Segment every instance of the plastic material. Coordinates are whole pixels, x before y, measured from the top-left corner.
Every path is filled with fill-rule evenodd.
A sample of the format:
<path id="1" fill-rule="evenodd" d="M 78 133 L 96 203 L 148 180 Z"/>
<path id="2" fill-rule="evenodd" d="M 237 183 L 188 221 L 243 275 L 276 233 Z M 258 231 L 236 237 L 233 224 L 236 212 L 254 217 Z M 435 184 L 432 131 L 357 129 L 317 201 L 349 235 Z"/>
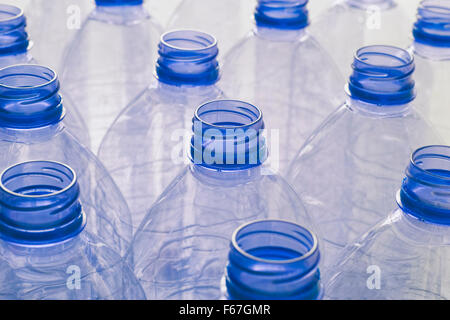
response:
<path id="1" fill-rule="evenodd" d="M 9 299 L 141 299 L 145 297 L 142 290 L 128 266 L 122 262 L 119 255 L 83 230 L 89 217 L 83 212 L 83 204 L 79 197 L 80 189 L 75 172 L 69 167 L 63 164 L 49 161 L 35 161 L 14 165 L 3 172 L 0 178 L 0 266 L 0 279 L 4 280 L 0 288 L 0 297 L 5 296 Z"/>
<path id="2" fill-rule="evenodd" d="M 305 203 L 307 210 L 324 233 L 323 246 L 324 267 L 322 272 L 326 278 L 329 273 L 329 268 L 336 260 L 343 248 L 354 241 L 371 227 L 381 220 L 393 209 L 392 202 L 403 176 L 403 171 L 412 151 L 421 146 L 441 142 L 433 130 L 415 110 L 414 101 L 407 103 L 414 96 L 412 74 L 414 67 L 413 59 L 404 49 L 381 46 L 371 46 L 360 49 L 355 57 L 354 72 L 350 78 L 351 85 L 357 79 L 358 91 L 350 90 L 348 101 L 337 109 L 314 133 L 300 150 L 287 175 L 291 184 Z M 365 62 L 363 71 L 361 67 L 361 60 Z"/>
<path id="3" fill-rule="evenodd" d="M 425 114 L 440 135 L 444 138 L 446 143 L 450 144 L 450 110 L 443 101 L 450 101 L 450 92 L 448 89 L 448 84 L 450 80 L 450 3 L 447 1 L 431 0 L 426 0 L 421 2 L 418 12 L 417 20 L 414 26 L 414 31 L 415 41 L 412 47 L 415 57 L 417 68 L 416 77 L 416 81 L 418 89 L 418 99 L 422 105 L 421 111 Z"/>
<path id="4" fill-rule="evenodd" d="M 288 222 L 276 220 L 262 220 L 243 225 L 235 231 L 232 238 L 225 275 L 222 284 L 222 290 L 226 299 L 233 300 L 317 300 L 322 298 L 323 290 L 320 280 L 319 264 L 320 256 L 317 237 L 313 233 L 299 225 Z"/>
<path id="5" fill-rule="evenodd" d="M 259 1 L 255 15 L 270 15 L 270 22 L 257 25 L 256 30 L 245 38 L 228 53 L 224 60 L 221 79 L 218 84 L 227 98 L 251 101 L 260 107 L 266 117 L 267 137 L 271 146 L 269 162 L 273 170 L 284 174 L 290 161 L 294 158 L 296 151 L 319 124 L 334 110 L 334 106 L 343 101 L 342 86 L 343 81 L 331 59 L 309 33 L 304 23 L 297 22 L 306 19 L 307 10 L 305 9 L 306 1 Z M 293 22 L 287 28 L 285 15 L 288 15 Z M 277 8 L 275 13 L 268 9 Z M 293 5 L 295 10 L 291 11 Z"/>
<path id="6" fill-rule="evenodd" d="M 60 73 L 63 65 L 63 58 L 68 45 L 73 39 L 92 10 L 95 6 L 95 0 L 60 0 L 56 1 L 52 0 L 29 0 L 29 4 L 24 9 L 27 16 L 27 20 L 28 30 L 30 30 L 33 42 L 33 46 L 32 51 L 33 55 L 39 63 L 50 67 Z"/>
<path id="7" fill-rule="evenodd" d="M 318 40 L 328 52 L 332 52 L 334 61 L 336 62 L 342 74 L 347 75 L 351 70 L 352 57 L 357 49 L 367 45 L 382 44 L 396 46 L 404 48 L 409 45 L 411 30 L 411 22 L 408 15 L 404 11 L 397 0 L 339 0 L 331 8 L 319 15 L 311 26 L 311 32 Z M 409 7 L 411 1 L 407 1 Z"/>
<path id="8" fill-rule="evenodd" d="M 297 195 L 281 177 L 274 175 L 261 165 L 237 170 L 230 161 L 231 171 L 226 166 L 218 170 L 205 163 L 197 164 L 192 163 L 184 168 L 154 204 L 141 224 L 133 241 L 127 260 L 134 261 L 134 270 L 149 299 L 218 299 L 220 295 L 220 281 L 226 265 L 229 242 L 235 229 L 244 223 L 260 219 L 274 218 L 295 222 L 311 229 L 311 223 Z M 211 130 L 205 133 L 202 141 L 208 141 L 212 132 L 220 140 L 226 139 L 225 148 L 220 144 L 204 152 L 205 156 L 215 155 L 219 163 L 226 153 L 232 155 L 235 151 L 234 145 L 242 135 L 221 135 L 222 129 L 235 130 L 243 129 L 245 135 L 247 127 L 261 117 L 261 112 L 256 107 L 250 108 L 247 103 L 241 103 L 240 113 L 236 112 L 239 102 L 234 105 L 219 100 L 199 107 L 196 114 L 201 115 L 199 124 L 211 126 Z M 206 107 L 210 111 L 206 115 L 202 112 Z M 247 157 L 242 165 L 250 163 Z M 193 128 L 199 125 L 194 123 Z"/>
<path id="9" fill-rule="evenodd" d="M 110 129 L 104 139 L 99 150 L 99 156 L 109 171 L 126 198 L 133 216 L 133 225 L 136 229 L 150 207 L 159 196 L 185 165 L 188 160 L 186 156 L 189 149 L 188 142 L 190 135 L 194 110 L 201 104 L 219 97 L 221 93 L 214 84 L 218 76 L 217 50 L 217 42 L 212 36 L 198 31 L 180 30 L 165 33 L 159 46 L 159 56 L 156 69 L 159 81 L 155 80 L 130 106 L 125 109 Z"/>
<path id="10" fill-rule="evenodd" d="M 416 150 L 406 171 L 406 176 L 397 199 L 399 207 L 356 243 L 347 249 L 340 263 L 335 269 L 336 273 L 327 287 L 326 293 L 329 299 L 379 299 L 394 300 L 403 299 L 438 300 L 450 298 L 449 258 L 450 254 L 449 236 L 450 196 L 450 146 L 430 146 Z M 395 197 L 390 200 L 394 203 Z"/>
<path id="11" fill-rule="evenodd" d="M 215 36 L 218 40 L 221 52 L 221 58 L 243 37 L 252 30 L 253 22 L 251 16 L 255 8 L 255 0 L 183 0 L 180 4 L 171 17 L 168 24 L 168 29 L 192 29 L 201 30 Z"/>
<path id="12" fill-rule="evenodd" d="M 32 160 L 51 160 L 68 164 L 77 172 L 81 193 L 80 198 L 87 216 L 90 220 L 88 226 L 89 232 L 98 236 L 113 249 L 121 253 L 126 250 L 132 235 L 130 214 L 125 201 L 106 170 L 92 153 L 78 142 L 65 128 L 63 120 L 65 112 L 64 104 L 59 93 L 59 82 L 54 72 L 47 68 L 35 65 L 17 65 L 0 70 L 0 170 L 17 163 Z"/>
<path id="13" fill-rule="evenodd" d="M 83 111 L 82 116 L 89 130 L 92 150 L 96 153 L 100 143 L 106 132 L 120 112 L 128 104 L 145 88 L 152 77 L 154 65 L 156 49 L 160 33 L 160 29 L 153 21 L 142 5 L 134 5 L 132 6 L 98 6 L 94 9 L 69 47 L 67 54 L 63 62 L 64 66 L 61 78 L 64 85 L 64 90 L 71 100 L 77 101 Z"/>
<path id="14" fill-rule="evenodd" d="M 32 56 L 30 50 L 33 45 L 26 30 L 27 22 L 23 10 L 15 6 L 1 4 L 0 7 L 0 69 L 14 65 L 27 64 L 35 64 L 36 62 Z M 66 100 L 64 101 L 66 112 L 66 122 L 67 126 L 76 137 L 84 144 L 89 144 L 89 137 L 85 125 L 74 104 Z M 1 99 L 4 103 L 10 103 L 5 101 L 4 95 Z M 29 125 L 28 123 L 21 125 Z M 4 75 L 6 74 L 0 71 Z"/>

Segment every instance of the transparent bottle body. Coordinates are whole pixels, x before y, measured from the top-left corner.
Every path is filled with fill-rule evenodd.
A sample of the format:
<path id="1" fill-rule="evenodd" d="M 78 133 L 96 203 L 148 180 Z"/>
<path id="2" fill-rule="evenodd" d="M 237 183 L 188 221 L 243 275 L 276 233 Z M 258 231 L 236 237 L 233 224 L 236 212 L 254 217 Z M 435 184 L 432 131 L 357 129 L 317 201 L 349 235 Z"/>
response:
<path id="1" fill-rule="evenodd" d="M 129 103 L 148 85 L 153 73 L 160 30 L 142 6 L 122 6 L 118 7 L 96 7 L 71 43 L 64 61 L 64 67 L 61 77 L 61 81 L 65 92 L 69 99 L 76 102 L 83 111 L 82 116 L 89 130 L 92 151 L 97 152 L 100 143 L 107 130 L 123 108 Z"/>
<path id="2" fill-rule="evenodd" d="M 121 190 L 128 203 L 132 216 L 133 229 L 136 230 L 150 207 L 189 160 L 186 156 L 192 129 L 192 117 L 196 108 L 203 103 L 213 100 L 220 96 L 220 91 L 214 86 L 172 86 L 155 81 L 152 85 L 147 89 L 128 107 L 121 114 L 109 130 L 103 141 L 99 150 L 99 157 Z"/>
<path id="3" fill-rule="evenodd" d="M 289 181 L 304 202 L 306 209 L 323 233 L 323 275 L 328 276 L 330 266 L 334 264 L 343 249 L 385 217 L 387 212 L 393 211 L 395 205 L 392 201 L 404 176 L 404 169 L 408 162 L 412 151 L 421 146 L 441 142 L 431 127 L 410 105 L 401 106 L 399 112 L 389 113 L 393 107 L 385 107 L 388 113 L 384 115 L 367 113 L 367 110 L 345 104 L 338 109 L 321 125 L 300 150 L 291 166 L 287 176 Z"/>
<path id="4" fill-rule="evenodd" d="M 365 1 L 354 0 L 345 0 L 337 2 L 329 9 L 321 14 L 311 25 L 311 32 L 325 49 L 332 54 L 334 60 L 343 75 L 350 74 L 352 61 L 356 50 L 364 46 L 379 44 L 397 46 L 403 48 L 408 47 L 411 37 L 410 38 L 413 22 L 413 16 L 410 17 L 398 3 L 398 1 L 387 0 L 376 3 L 363 5 L 359 7 L 352 4 Z"/>
<path id="5" fill-rule="evenodd" d="M 415 74 L 417 90 L 417 98 L 423 107 L 421 111 L 434 127 L 438 134 L 442 137 L 446 144 L 450 144 L 450 109 L 446 102 L 450 101 L 450 93 L 448 89 L 448 84 L 450 81 L 450 59 L 438 60 L 440 59 L 430 59 L 423 57 L 419 54 L 415 54 L 416 69 Z"/>
<path id="6" fill-rule="evenodd" d="M 448 300 L 450 296 L 450 280 L 449 267 L 450 259 L 449 230 L 448 226 L 430 224 L 409 216 L 400 209 L 397 209 L 353 245 L 347 248 L 343 254 L 343 257 L 333 270 L 335 274 L 327 286 L 326 299 L 366 299 L 375 300 L 379 299 L 392 300 Z"/>
<path id="7" fill-rule="evenodd" d="M 298 30 L 292 31 L 261 28 L 247 37 L 231 50 L 225 58 L 219 85 L 226 97 L 250 101 L 260 107 L 264 115 L 270 149 L 269 160 L 273 170 L 285 173 L 289 163 L 295 156 L 296 151 L 313 131 L 335 108 L 342 99 L 342 86 L 344 82 L 328 54 L 323 51 L 318 43 L 305 30 Z"/>
<path id="8" fill-rule="evenodd" d="M 157 17 L 158 21 L 160 21 L 165 27 L 172 16 L 174 12 L 183 1 L 184 0 L 167 0 L 163 1 L 155 0 L 144 0 L 144 5 L 154 17 Z"/>
<path id="9" fill-rule="evenodd" d="M 134 261 L 134 270 L 149 299 L 220 299 L 220 284 L 227 261 L 230 240 L 234 230 L 244 223 L 259 219 L 276 218 L 302 223 L 309 226 L 311 222 L 297 196 L 282 178 L 276 175 L 263 175 L 260 167 L 246 170 L 223 172 L 211 170 L 193 165 L 189 165 L 183 169 L 179 176 L 172 182 L 148 213 L 137 233 L 130 248 L 128 259 Z"/>
<path id="10" fill-rule="evenodd" d="M 62 59 L 67 46 L 75 36 L 90 12 L 91 12 L 95 4 L 94 0 L 61 0 L 57 1 L 47 0 L 34 0 L 29 2 L 24 9 L 27 16 L 27 23 L 29 32 L 33 42 L 32 52 L 36 59 L 45 65 L 59 72 L 62 66 Z"/>
<path id="11" fill-rule="evenodd" d="M 127 249 L 132 237 L 131 216 L 125 200 L 107 171 L 94 154 L 81 144 L 60 124 L 49 126 L 43 128 L 23 130 L 16 129 L 0 128 L 0 166 L 1 170 L 18 163 L 35 160 L 47 160 L 60 162 L 69 165 L 77 174 L 81 191 L 80 200 L 89 221 L 87 228 L 88 232 L 97 236 L 111 248 L 122 255 Z"/>
<path id="12" fill-rule="evenodd" d="M 178 7 L 171 18 L 168 24 L 168 29 L 197 29 L 211 34 L 217 38 L 219 44 L 222 57 L 242 38 L 252 29 L 253 21 L 252 17 L 256 4 L 256 0 L 229 0 L 225 1 L 217 0 L 184 0 Z"/>
<path id="13" fill-rule="evenodd" d="M 129 266 L 125 263 L 115 251 L 106 246 L 95 237 L 84 231 L 76 237 L 61 243 L 44 246 L 34 246 L 18 245 L 4 241 L 0 241 L 0 277 L 2 285 L 0 289 L 0 298 L 11 300 L 19 299 L 30 300 L 40 300 L 44 299 L 53 300 L 138 299 L 146 299 L 143 291 Z"/>

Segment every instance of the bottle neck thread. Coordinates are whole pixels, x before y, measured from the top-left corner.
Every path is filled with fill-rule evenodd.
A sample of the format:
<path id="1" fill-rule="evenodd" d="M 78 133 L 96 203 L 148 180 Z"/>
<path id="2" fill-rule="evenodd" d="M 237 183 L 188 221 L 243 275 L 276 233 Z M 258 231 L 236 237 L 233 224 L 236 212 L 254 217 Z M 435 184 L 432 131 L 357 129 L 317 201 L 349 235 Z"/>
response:
<path id="1" fill-rule="evenodd" d="M 23 10 L 17 7 L 9 5 L 1 4 L 0 7 L 0 56 L 5 55 L 15 55 L 23 53 L 28 50 L 30 43 L 29 37 L 26 31 L 26 20 Z"/>
<path id="2" fill-rule="evenodd" d="M 143 4 L 143 0 L 95 0 L 96 5 L 99 6 L 130 6 L 141 5 Z"/>
<path id="3" fill-rule="evenodd" d="M 309 25 L 309 16 L 307 6 L 308 0 L 258 0 L 254 15 L 255 21 L 258 27 L 274 28 L 279 29 L 302 29 Z"/>
<path id="4" fill-rule="evenodd" d="M 393 106 L 409 104 L 415 97 L 415 84 L 413 77 L 415 66 L 413 57 L 405 50 L 396 47 L 388 46 L 376 45 L 364 47 L 358 50 L 356 54 L 352 65 L 353 71 L 348 83 L 347 92 L 350 98 L 379 106 Z"/>
<path id="5" fill-rule="evenodd" d="M 61 97 L 59 93 L 60 84 L 55 72 L 48 68 L 36 65 L 27 65 L 17 65 L 5 68 L 0 70 L 0 126 L 8 128 L 25 129 L 37 128 L 46 126 L 60 122 L 63 118 L 65 114 Z"/>
<path id="6" fill-rule="evenodd" d="M 158 48 L 159 56 L 156 65 L 156 74 L 159 81 L 167 84 L 176 85 L 192 85 L 196 86 L 209 85 L 216 83 L 219 77 L 219 65 L 217 58 L 219 51 L 217 45 L 217 41 L 213 36 L 199 31 L 191 30 L 179 30 L 168 32 L 162 35 Z"/>
<path id="7" fill-rule="evenodd" d="M 5 170 L 0 177 L 0 236 L 4 241 L 29 245 L 41 245 L 61 242 L 74 237 L 82 231 L 86 223 L 86 219 L 79 200 L 80 190 L 75 172 L 69 167 L 61 163 L 46 161 L 31 161 L 15 165 Z"/>
<path id="8" fill-rule="evenodd" d="M 417 16 L 417 20 L 413 28 L 413 35 L 416 43 L 418 43 L 434 47 L 445 48 L 450 48 L 450 2 L 443 0 L 423 0 L 418 9 Z"/>
<path id="9" fill-rule="evenodd" d="M 229 260 L 225 272 L 225 288 L 227 299 L 234 300 L 310 300 L 321 299 L 323 295 L 319 269 L 320 255 L 316 236 L 304 227 L 285 221 L 269 220 L 263 220 L 250 223 L 239 228 L 234 234 L 230 245 Z"/>
<path id="10" fill-rule="evenodd" d="M 263 130 L 265 128 L 261 111 L 257 107 L 245 102 L 234 100 L 216 100 L 200 106 L 196 111 L 193 120 L 190 157 L 193 164 L 216 170 L 242 170 L 259 166 L 267 159 L 267 148 Z"/>
<path id="11" fill-rule="evenodd" d="M 450 147 L 446 146 L 428 146 L 417 150 L 413 154 L 409 165 L 406 170 L 406 176 L 403 182 L 399 195 L 399 206 L 408 214 L 422 221 L 443 225 L 450 225 Z"/>

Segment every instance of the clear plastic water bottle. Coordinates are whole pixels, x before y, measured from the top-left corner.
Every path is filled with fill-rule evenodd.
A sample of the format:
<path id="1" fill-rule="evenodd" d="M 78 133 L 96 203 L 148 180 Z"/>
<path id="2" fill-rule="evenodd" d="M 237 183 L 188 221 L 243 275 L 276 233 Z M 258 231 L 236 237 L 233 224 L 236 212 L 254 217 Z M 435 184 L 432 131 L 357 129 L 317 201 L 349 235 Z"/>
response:
<path id="1" fill-rule="evenodd" d="M 27 23 L 23 10 L 18 7 L 10 5 L 0 4 L 0 68 L 6 67 L 19 64 L 37 64 L 31 53 L 31 49 L 34 45 L 30 38 L 26 29 Z M 86 127 L 77 109 L 73 103 L 65 101 L 66 111 L 67 126 L 74 135 L 84 144 L 89 144 L 89 136 L 87 132 Z"/>
<path id="2" fill-rule="evenodd" d="M 162 1 L 158 0 L 144 0 L 144 4 L 152 15 L 158 18 L 158 21 L 165 26 L 167 25 L 173 14 L 178 7 L 184 0 L 166 0 Z"/>
<path id="3" fill-rule="evenodd" d="M 252 21 L 251 16 L 255 6 L 256 0 L 184 0 L 177 9 L 170 20 L 168 26 L 171 29 L 196 29 L 205 31 L 215 36 L 217 39 L 221 49 L 221 55 L 225 55 L 230 49 L 252 29 Z"/>
<path id="4" fill-rule="evenodd" d="M 67 46 L 73 39 L 78 31 L 82 26 L 88 15 L 92 10 L 95 4 L 94 0 L 32 0 L 24 9 L 27 16 L 28 27 L 34 43 L 32 51 L 35 58 L 42 64 L 50 67 L 60 73 L 65 50 Z"/>
<path id="5" fill-rule="evenodd" d="M 348 99 L 314 133 L 300 150 L 288 173 L 289 181 L 305 203 L 307 210 L 315 221 L 320 226 L 324 236 L 322 243 L 324 260 L 323 275 L 329 274 L 327 268 L 334 262 L 342 249 L 386 216 L 393 208 L 392 200 L 403 177 L 403 171 L 412 151 L 421 146 L 440 142 L 431 127 L 415 110 L 414 63 L 412 56 L 405 50 L 389 46 L 367 46 L 357 51 L 353 65 L 353 71 L 347 86 Z"/>
<path id="6" fill-rule="evenodd" d="M 241 101 L 225 100 L 218 100 L 201 105 L 196 111 L 193 120 L 190 158 L 192 162 L 184 168 L 154 204 L 140 226 L 134 239 L 127 257 L 128 261 L 134 261 L 134 271 L 143 287 L 148 299 L 220 299 L 220 283 L 227 261 L 228 245 L 234 230 L 244 223 L 256 220 L 271 218 L 291 221 L 313 229 L 309 219 L 300 200 L 287 183 L 279 176 L 272 173 L 262 165 L 267 156 L 267 147 L 264 136 L 264 124 L 261 112 L 257 107 Z"/>
<path id="7" fill-rule="evenodd" d="M 160 34 L 160 28 L 155 24 L 142 4 L 142 0 L 96 0 L 96 7 L 90 14 L 68 49 L 67 55 L 64 60 L 64 66 L 61 77 L 65 92 L 71 100 L 76 101 L 83 111 L 82 116 L 89 130 L 91 141 L 91 149 L 96 153 L 100 143 L 107 130 L 123 108 L 135 98 L 145 88 L 152 77 L 156 49 Z"/>
<path id="8" fill-rule="evenodd" d="M 450 145 L 450 109 L 447 102 L 450 101 L 450 92 L 448 88 L 450 81 L 450 1 L 430 0 L 424 0 L 421 4 L 418 10 L 417 20 L 413 27 L 414 42 L 411 48 L 415 55 L 416 69 L 416 84 L 418 88 L 418 99 L 421 103 L 422 110 L 438 133 L 442 136 L 446 143 Z"/>
<path id="9" fill-rule="evenodd" d="M 289 222 L 278 220 L 261 220 L 246 224 L 238 228 L 233 234 L 228 255 L 228 261 L 221 286 L 223 299 L 234 300 L 320 300 L 323 295 L 323 287 L 321 283 L 319 267 L 320 259 L 320 252 L 317 238 L 314 233 L 299 225 Z"/>
<path id="10" fill-rule="evenodd" d="M 273 169 L 284 174 L 290 161 L 294 158 L 296 151 L 319 124 L 333 111 L 335 106 L 343 100 L 342 91 L 342 78 L 328 55 L 308 32 L 308 19 L 307 0 L 283 1 L 259 0 L 255 12 L 256 29 L 231 50 L 224 59 L 221 78 L 219 85 L 227 98 L 249 101 L 259 106 L 265 114 L 268 139 L 272 147 L 269 161 Z"/>
<path id="11" fill-rule="evenodd" d="M 341 73 L 345 75 L 349 73 L 353 55 L 357 49 L 368 45 L 383 44 L 397 46 L 405 49 L 409 44 L 411 31 L 410 26 L 412 21 L 408 15 L 399 4 L 400 0 L 338 0 L 333 6 L 318 17 L 311 26 L 312 32 L 327 51 L 333 54 L 333 58 L 340 69 Z M 411 6 L 411 0 L 406 0 L 409 6 Z"/>
<path id="12" fill-rule="evenodd" d="M 81 189 L 75 171 L 68 166 L 61 163 L 49 161 L 31 161 L 18 164 L 6 169 L 0 176 L 0 267 L 0 281 L 0 297 L 13 299 L 145 299 L 143 291 L 131 270 L 116 252 L 110 249 L 85 229 L 94 216 L 84 212 L 84 203 L 80 198 Z"/>
<path id="13" fill-rule="evenodd" d="M 334 269 L 335 275 L 327 286 L 326 297 L 333 299 L 375 299 L 402 300 L 416 299 L 425 300 L 440 299 L 450 300 L 450 241 L 450 146 L 428 146 L 415 151 L 407 168 L 401 189 L 397 195 L 397 208 L 381 222 L 363 237 L 347 249 L 341 261 Z M 394 197 L 390 202 L 395 203 Z"/>
<path id="14" fill-rule="evenodd" d="M 218 49 L 216 39 L 210 35 L 199 31 L 179 30 L 166 33 L 162 36 L 159 46 L 159 56 L 156 69 L 156 77 L 148 88 L 142 92 L 136 100 L 124 110 L 105 136 L 98 153 L 99 157 L 111 174 L 127 200 L 132 213 L 134 230 L 138 227 L 149 208 L 189 160 L 186 157 L 192 124 L 192 115 L 198 105 L 213 100 L 221 95 L 215 84 L 219 75 L 219 66 L 217 61 Z"/>
<path id="15" fill-rule="evenodd" d="M 55 73 L 50 69 L 36 65 L 14 65 L 0 70 L 0 171 L 13 164 L 26 161 L 47 159 L 68 164 L 77 172 L 80 186 L 80 198 L 83 203 L 84 211 L 90 221 L 87 228 L 89 232 L 98 236 L 113 249 L 123 254 L 128 247 L 132 234 L 130 213 L 123 197 L 104 167 L 95 156 L 66 130 L 64 118 L 65 114 L 64 102 L 59 94 L 59 82 Z"/>

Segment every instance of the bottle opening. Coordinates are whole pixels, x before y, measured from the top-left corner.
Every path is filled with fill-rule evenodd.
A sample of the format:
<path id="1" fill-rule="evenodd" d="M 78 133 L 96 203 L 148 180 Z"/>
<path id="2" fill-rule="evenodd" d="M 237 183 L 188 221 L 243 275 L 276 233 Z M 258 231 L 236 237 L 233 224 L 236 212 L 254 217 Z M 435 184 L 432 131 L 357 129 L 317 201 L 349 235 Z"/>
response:
<path id="1" fill-rule="evenodd" d="M 216 100 L 200 106 L 196 111 L 193 120 L 193 136 L 191 140 L 191 159 L 193 163 L 199 165 L 214 169 L 234 170 L 239 169 L 246 169 L 252 167 L 261 165 L 267 157 L 267 149 L 263 131 L 265 127 L 263 121 L 262 112 L 256 107 L 246 102 L 235 100 Z"/>
<path id="2" fill-rule="evenodd" d="M 402 209 L 409 214 L 421 220 L 438 224 L 450 225 L 450 146 L 427 146 L 417 150 L 413 154 L 409 165 L 406 170 L 406 175 L 400 193 L 399 204 Z"/>
<path id="3" fill-rule="evenodd" d="M 217 45 L 217 40 L 212 36 L 204 32 L 193 30 L 178 30 L 168 32 L 162 35 L 158 50 L 159 54 L 156 67 L 156 71 L 159 81 L 170 84 L 177 85 L 210 85 L 215 83 L 219 77 L 219 65 L 217 59 L 219 51 Z"/>
<path id="4" fill-rule="evenodd" d="M 269 264 L 289 264 L 306 258 L 314 252 L 317 248 L 317 240 L 315 236 L 305 228 L 288 222 L 280 221 L 259 221 L 244 226 L 237 230 L 232 239 L 232 244 L 235 249 L 251 260 Z"/>
<path id="5" fill-rule="evenodd" d="M 254 16 L 257 26 L 282 29 L 301 29 L 307 26 L 309 22 L 307 6 L 308 0 L 258 0 Z"/>
<path id="6" fill-rule="evenodd" d="M 22 9 L 11 5 L 0 4 L 0 55 L 10 55 L 23 53 L 27 51 L 30 43 L 28 35 L 25 29 L 26 25 L 26 20 Z"/>
<path id="7" fill-rule="evenodd" d="M 11 128 L 26 129 L 42 127 L 56 123 L 62 120 L 64 116 L 64 110 L 61 97 L 59 94 L 59 81 L 55 72 L 46 67 L 35 65 L 14 65 L 0 70 L 0 126 Z"/>
<path id="8" fill-rule="evenodd" d="M 419 6 L 417 15 L 417 19 L 413 29 L 413 35 L 416 42 L 430 46 L 450 48 L 450 2 L 445 0 L 423 0 Z"/>
<path id="9" fill-rule="evenodd" d="M 318 266 L 320 259 L 317 237 L 313 233 L 301 226 L 287 221 L 269 220 L 263 220 L 247 224 L 236 230 L 232 238 L 228 265 L 226 271 L 226 280 L 227 292 L 230 298 L 235 299 L 292 299 L 296 300 L 311 299 L 320 299 L 322 295 Z"/>
<path id="10" fill-rule="evenodd" d="M 415 98 L 415 84 L 413 78 L 415 67 L 414 59 L 406 50 L 392 46 L 377 45 L 364 47 L 358 50 L 356 54 L 352 65 L 353 71 L 348 84 L 347 90 L 350 98 L 381 106 L 386 105 L 398 105 L 407 104 Z"/>
<path id="11" fill-rule="evenodd" d="M 84 228 L 86 221 L 79 200 L 79 188 L 75 172 L 69 167 L 61 163 L 46 161 L 32 161 L 15 165 L 7 169 L 1 174 L 0 181 L 0 237 L 7 241 L 25 244 L 45 244 L 59 242 L 77 235 Z"/>

